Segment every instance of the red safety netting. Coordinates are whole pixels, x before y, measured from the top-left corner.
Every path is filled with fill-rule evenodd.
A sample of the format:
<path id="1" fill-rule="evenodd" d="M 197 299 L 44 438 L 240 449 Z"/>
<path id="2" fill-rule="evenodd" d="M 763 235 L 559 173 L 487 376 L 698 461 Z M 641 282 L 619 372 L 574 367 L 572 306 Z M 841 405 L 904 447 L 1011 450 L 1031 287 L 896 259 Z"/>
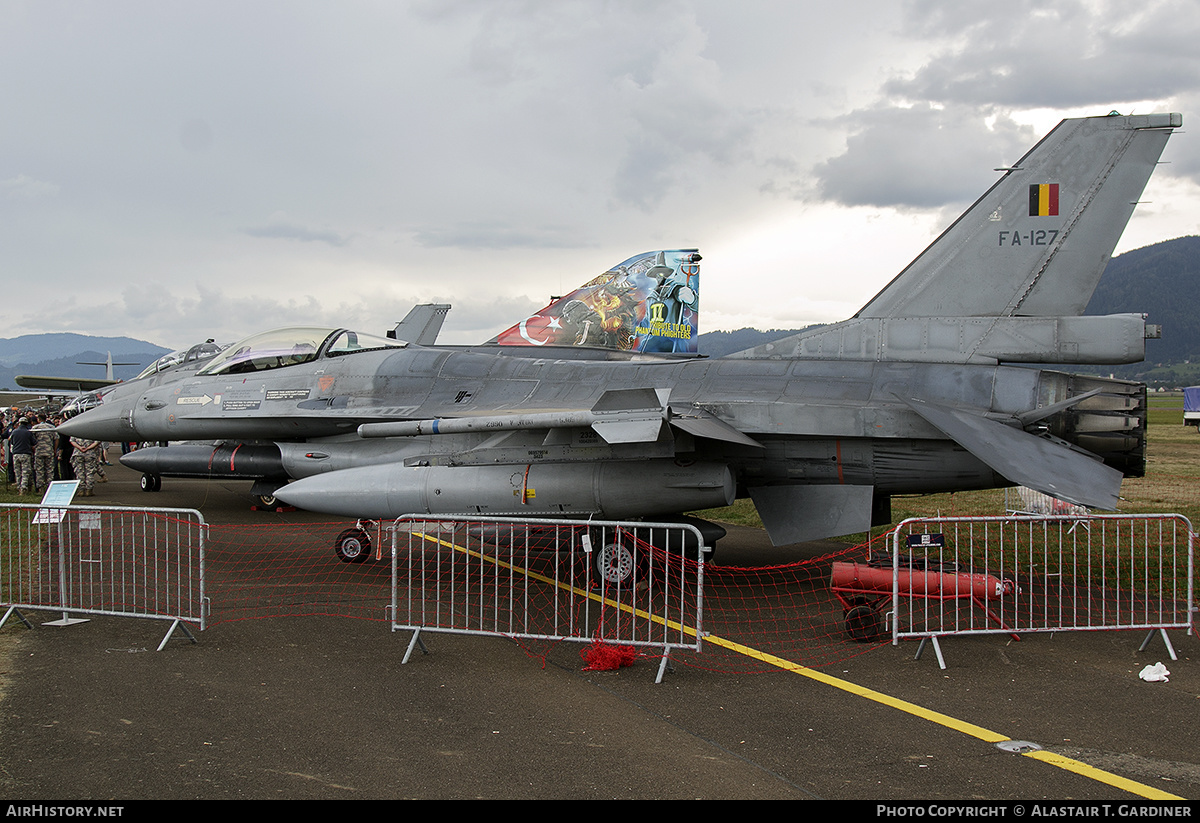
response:
<path id="1" fill-rule="evenodd" d="M 582 571 L 587 565 L 565 544 L 558 554 L 542 551 L 507 556 L 495 563 L 486 551 L 427 553 L 420 558 L 401 555 L 401 613 L 410 594 L 402 582 L 419 566 L 422 584 L 470 594 L 442 594 L 465 619 L 484 609 L 497 634 L 512 636 L 521 632 L 557 634 L 566 626 L 579 636 L 593 638 L 595 647 L 582 650 L 589 668 L 604 669 L 627 665 L 639 656 L 657 659 L 662 652 L 654 646 L 664 618 L 671 628 L 662 634 L 694 640 L 697 564 L 675 557 L 660 566 L 670 571 L 659 581 L 623 587 L 607 584 Z M 287 615 L 330 615 L 386 621 L 391 600 L 391 533 L 377 527 L 369 535 L 369 560 L 345 563 L 334 554 L 335 539 L 345 531 L 346 523 L 323 524 L 254 526 L 211 526 L 206 548 L 207 596 L 212 605 L 209 624 Z M 886 643 L 881 616 L 877 631 L 859 632 L 857 641 L 847 633 L 847 604 L 829 589 L 830 571 L 834 559 L 867 559 L 868 544 L 802 562 L 758 569 L 706 564 L 702 594 L 702 628 L 707 635 L 700 654 L 672 652 L 672 658 L 691 666 L 726 671 L 779 671 L 777 666 L 737 650 L 742 647 L 806 666 L 830 665 Z M 559 642 L 534 638 L 518 639 L 529 653 L 541 657 Z M 524 586 L 512 604 L 503 602 L 497 591 Z M 509 617 L 504 609 L 542 612 Z M 635 648 L 624 645 L 630 635 L 642 643 Z"/>
<path id="2" fill-rule="evenodd" d="M 206 572 L 206 595 L 211 605 L 209 624 L 279 616 L 327 615 L 384 621 L 391 597 L 390 538 L 383 532 L 384 560 L 374 561 L 381 533 L 376 531 L 370 550 L 371 562 L 343 563 L 334 554 L 335 537 L 345 529 L 345 523 L 322 524 L 277 524 L 261 526 L 210 525 L 205 550 Z"/>
<path id="3" fill-rule="evenodd" d="M 710 669 L 745 671 L 779 671 L 778 666 L 765 660 L 758 663 L 730 644 L 744 644 L 761 653 L 806 666 L 823 666 L 843 661 L 890 642 L 890 634 L 885 634 L 884 612 L 886 605 L 881 598 L 870 598 L 872 619 L 848 625 L 849 611 L 868 602 L 863 597 L 840 598 L 830 587 L 831 568 L 836 561 L 865 561 L 871 552 L 884 549 L 885 536 L 872 541 L 799 562 L 771 567 L 745 568 L 709 564 L 705 570 L 704 630 L 712 635 L 705 643 L 702 654 L 687 660 L 687 664 Z"/>

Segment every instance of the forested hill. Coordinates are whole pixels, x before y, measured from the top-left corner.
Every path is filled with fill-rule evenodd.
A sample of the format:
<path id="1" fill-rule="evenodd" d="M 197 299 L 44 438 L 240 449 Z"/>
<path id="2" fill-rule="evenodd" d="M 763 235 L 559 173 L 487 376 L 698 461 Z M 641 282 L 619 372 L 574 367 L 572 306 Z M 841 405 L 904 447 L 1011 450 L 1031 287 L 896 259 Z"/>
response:
<path id="1" fill-rule="evenodd" d="M 709 357 L 720 357 L 774 341 L 796 333 L 799 330 L 785 330 L 777 329 L 765 331 L 751 328 L 744 328 L 734 331 L 717 331 L 700 334 L 697 338 L 698 351 Z"/>
<path id="2" fill-rule="evenodd" d="M 148 342 L 126 337 L 96 337 L 71 333 L 47 333 L 0 340 L 0 389 L 15 388 L 15 376 L 19 374 L 66 377 L 104 378 L 104 365 L 80 365 L 80 361 L 103 364 L 111 351 L 115 363 L 132 363 L 137 365 L 113 365 L 116 379 L 127 380 L 137 376 L 144 367 L 169 350 Z"/>
<path id="3" fill-rule="evenodd" d="M 1147 322 L 1162 325 L 1162 339 L 1147 341 L 1147 362 L 1139 371 L 1158 364 L 1181 364 L 1186 360 L 1200 361 L 1200 236 L 1187 236 L 1141 248 L 1113 258 L 1106 269 L 1085 312 L 1088 316 L 1129 312 L 1145 313 Z"/>

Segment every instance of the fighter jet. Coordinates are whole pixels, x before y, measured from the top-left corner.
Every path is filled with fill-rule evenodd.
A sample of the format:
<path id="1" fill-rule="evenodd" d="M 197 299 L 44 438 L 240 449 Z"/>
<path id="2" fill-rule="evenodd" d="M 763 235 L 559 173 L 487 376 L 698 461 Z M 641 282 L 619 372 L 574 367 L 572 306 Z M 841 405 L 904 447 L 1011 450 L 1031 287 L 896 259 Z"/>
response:
<path id="1" fill-rule="evenodd" d="M 161 386 L 120 386 L 96 408 L 59 427 L 66 432 L 106 440 L 231 440 L 246 444 L 230 454 L 205 456 L 208 467 L 253 449 L 263 478 L 274 472 L 295 481 L 277 491 L 279 499 L 307 510 L 378 519 L 412 513 L 660 519 L 750 496 L 776 545 L 851 533 L 890 521 L 890 496 L 1025 485 L 1070 502 L 1105 509 L 1116 508 L 1122 476 L 1141 476 L 1145 460 L 1145 385 L 1036 367 L 1031 364 L 1117 364 L 1143 360 L 1145 338 L 1158 335 L 1141 314 L 1080 316 L 1170 135 L 1182 122 L 1181 114 L 1115 115 L 1064 120 L 1015 164 L 949 228 L 851 319 L 720 359 L 610 351 L 601 356 L 569 357 L 537 346 L 542 330 L 523 322 L 534 348 L 447 348 L 323 327 L 276 330 L 235 343 L 194 375 Z M 664 306 L 660 331 L 683 333 L 687 302 L 678 277 L 660 271 L 652 276 Z M 604 332 L 604 322 L 581 311 L 575 336 Z M 681 272 L 693 250 L 665 254 L 663 264 Z"/>

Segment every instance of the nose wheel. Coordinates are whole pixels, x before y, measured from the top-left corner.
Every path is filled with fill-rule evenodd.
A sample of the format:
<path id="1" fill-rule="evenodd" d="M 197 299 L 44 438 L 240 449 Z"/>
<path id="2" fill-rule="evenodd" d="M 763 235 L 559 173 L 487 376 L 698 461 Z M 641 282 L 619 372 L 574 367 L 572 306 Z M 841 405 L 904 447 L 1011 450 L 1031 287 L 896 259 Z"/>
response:
<path id="1" fill-rule="evenodd" d="M 352 563 L 360 563 L 366 561 L 371 556 L 371 541 L 368 533 L 360 528 L 350 528 L 341 532 L 336 539 L 334 547 L 336 556 L 343 562 Z"/>
<path id="2" fill-rule="evenodd" d="M 140 483 L 140 487 L 143 492 L 155 492 L 160 491 L 162 483 L 161 476 L 146 473 L 141 476 Z"/>

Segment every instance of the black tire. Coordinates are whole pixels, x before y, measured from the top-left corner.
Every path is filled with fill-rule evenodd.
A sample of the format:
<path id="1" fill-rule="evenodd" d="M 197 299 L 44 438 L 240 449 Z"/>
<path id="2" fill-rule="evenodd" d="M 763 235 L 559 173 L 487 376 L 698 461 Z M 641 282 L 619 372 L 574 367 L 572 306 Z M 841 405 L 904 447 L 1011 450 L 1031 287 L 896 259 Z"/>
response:
<path id="1" fill-rule="evenodd" d="M 267 494 L 263 495 L 256 495 L 255 498 L 259 506 L 269 509 L 275 508 L 278 502 L 274 494 Z"/>
<path id="2" fill-rule="evenodd" d="M 371 543 L 370 536 L 363 530 L 356 528 L 350 528 L 341 532 L 336 539 L 334 549 L 337 556 L 342 562 L 359 563 L 366 561 L 371 555 Z"/>
<path id="3" fill-rule="evenodd" d="M 846 612 L 845 621 L 846 632 L 850 638 L 861 643 L 873 642 L 879 640 L 883 632 L 881 616 L 869 605 L 855 605 Z"/>
<path id="4" fill-rule="evenodd" d="M 156 475 L 148 474 L 143 474 L 140 480 L 140 487 L 143 492 L 158 492 L 161 488 L 161 477 Z"/>

